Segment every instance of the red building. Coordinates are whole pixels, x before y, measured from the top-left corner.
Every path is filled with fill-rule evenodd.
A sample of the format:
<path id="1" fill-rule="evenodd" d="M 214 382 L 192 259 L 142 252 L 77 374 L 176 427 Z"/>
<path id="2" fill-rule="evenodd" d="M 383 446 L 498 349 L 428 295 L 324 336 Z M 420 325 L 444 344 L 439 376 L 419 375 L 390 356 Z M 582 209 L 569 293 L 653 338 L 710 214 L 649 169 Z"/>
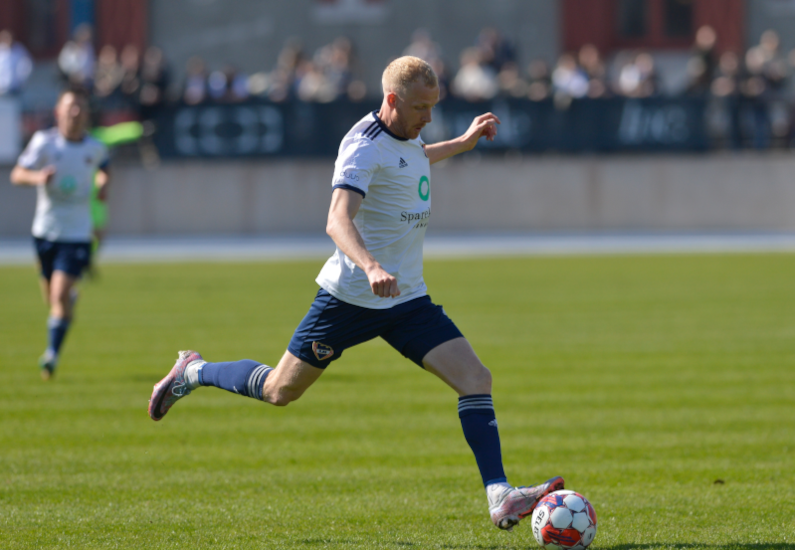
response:
<path id="1" fill-rule="evenodd" d="M 562 0 L 562 49 L 574 52 L 585 44 L 592 44 L 605 53 L 631 48 L 651 50 L 684 49 L 691 47 L 696 30 L 703 25 L 709 25 L 715 29 L 718 39 L 716 46 L 719 52 L 730 50 L 739 53 L 745 50 L 745 0 Z"/>
<path id="2" fill-rule="evenodd" d="M 130 43 L 135 44 L 141 50 L 145 47 L 147 40 L 147 26 L 148 0 L 1 0 L 0 5 L 0 29 L 5 28 L 11 29 L 16 38 L 24 44 L 36 58 L 50 58 L 56 56 L 76 25 L 82 22 L 92 23 L 95 29 L 95 45 L 99 47 L 109 43 L 119 48 Z"/>

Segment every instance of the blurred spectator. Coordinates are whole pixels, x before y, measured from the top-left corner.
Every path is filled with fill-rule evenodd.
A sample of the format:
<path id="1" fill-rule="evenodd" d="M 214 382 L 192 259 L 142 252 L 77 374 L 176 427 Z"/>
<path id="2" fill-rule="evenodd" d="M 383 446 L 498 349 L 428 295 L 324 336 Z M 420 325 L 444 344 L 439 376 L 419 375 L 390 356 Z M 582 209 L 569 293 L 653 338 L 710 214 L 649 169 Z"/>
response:
<path id="1" fill-rule="evenodd" d="M 767 98 L 768 114 L 771 134 L 776 146 L 785 145 L 789 133 L 790 105 L 785 93 L 790 71 L 786 58 L 780 52 L 780 40 L 778 34 L 772 30 L 768 30 L 761 34 L 759 46 L 765 56 L 764 69 L 764 75 L 769 91 Z"/>
<path id="2" fill-rule="evenodd" d="M 119 88 L 123 96 L 129 101 L 134 104 L 138 103 L 141 86 L 140 71 L 140 53 L 137 46 L 133 44 L 128 44 L 121 50 L 120 61 L 123 73 L 121 83 Z"/>
<path id="3" fill-rule="evenodd" d="M 438 80 L 440 93 L 439 95 L 441 101 L 446 98 L 449 92 L 450 84 L 450 80 L 446 65 L 440 56 L 429 62 L 429 63 L 436 73 Z"/>
<path id="4" fill-rule="evenodd" d="M 792 91 L 791 89 L 790 118 L 790 145 L 795 147 L 795 101 L 792 100 Z M 788 67 L 791 74 L 795 73 L 795 48 L 789 52 L 788 57 Z"/>
<path id="5" fill-rule="evenodd" d="M 403 50 L 403 55 L 409 55 L 417 57 L 429 63 L 436 73 L 439 81 L 440 96 L 440 100 L 444 99 L 448 93 L 450 84 L 446 66 L 443 60 L 440 46 L 432 40 L 430 33 L 425 29 L 416 29 L 412 35 L 412 42 Z"/>
<path id="6" fill-rule="evenodd" d="M 267 94 L 270 99 L 277 102 L 284 101 L 294 96 L 295 89 L 294 85 L 298 68 L 304 60 L 305 56 L 302 45 L 299 39 L 295 38 L 289 38 L 280 52 L 277 59 L 277 66 L 269 76 L 267 84 Z"/>
<path id="7" fill-rule="evenodd" d="M 741 83 L 741 91 L 746 106 L 745 115 L 746 126 L 750 135 L 752 146 L 758 149 L 768 148 L 770 141 L 770 129 L 767 100 L 770 91 L 765 72 L 766 53 L 761 46 L 756 46 L 749 49 L 745 57 L 745 64 L 746 74 Z"/>
<path id="8" fill-rule="evenodd" d="M 587 75 L 578 65 L 573 55 L 567 53 L 560 56 L 557 64 L 552 73 L 552 81 L 555 103 L 559 109 L 564 109 L 568 108 L 573 98 L 581 98 L 587 95 L 589 86 Z"/>
<path id="9" fill-rule="evenodd" d="M 711 85 L 711 91 L 713 95 L 720 97 L 727 97 L 737 95 L 739 91 L 740 65 L 738 57 L 734 52 L 728 51 L 721 55 L 715 75 L 715 78 Z"/>
<path id="10" fill-rule="evenodd" d="M 154 108 L 159 106 L 164 102 L 169 83 L 169 70 L 163 53 L 161 49 L 155 46 L 150 46 L 145 50 L 140 72 L 140 78 L 141 84 L 139 96 L 139 100 L 141 105 L 146 108 Z"/>
<path id="11" fill-rule="evenodd" d="M 352 56 L 353 50 L 351 41 L 345 37 L 339 37 L 330 44 L 319 49 L 315 56 L 316 60 L 324 75 L 329 91 L 332 100 L 347 95 L 348 87 L 353 80 Z"/>
<path id="12" fill-rule="evenodd" d="M 241 72 L 233 65 L 227 64 L 222 70 L 218 70 L 211 72 L 207 80 L 207 90 L 210 98 L 217 102 L 231 103 L 243 101 L 249 96 L 247 75 Z"/>
<path id="13" fill-rule="evenodd" d="M 714 78 L 710 89 L 713 96 L 719 103 L 718 108 L 721 115 L 718 125 L 717 137 L 727 145 L 734 149 L 739 148 L 742 144 L 742 139 L 740 127 L 740 85 L 741 73 L 740 61 L 736 53 L 727 51 L 720 56 Z"/>
<path id="14" fill-rule="evenodd" d="M 581 47 L 578 56 L 579 64 L 586 76 L 588 81 L 588 87 L 587 96 L 591 98 L 597 98 L 607 96 L 608 89 L 606 77 L 606 68 L 598 49 L 592 44 L 586 44 Z"/>
<path id="15" fill-rule="evenodd" d="M 487 27 L 482 29 L 477 39 L 476 46 L 481 51 L 481 64 L 488 66 L 496 74 L 500 72 L 507 63 L 515 63 L 516 59 L 515 50 L 512 44 L 496 29 L 492 27 Z"/>
<path id="16" fill-rule="evenodd" d="M 686 69 L 688 81 L 687 92 L 698 95 L 706 93 L 710 90 L 714 73 L 716 68 L 715 55 L 715 48 L 717 37 L 715 30 L 711 26 L 705 25 L 697 30 L 694 44 L 691 56 L 687 62 Z"/>
<path id="17" fill-rule="evenodd" d="M 58 56 L 58 66 L 62 74 L 70 85 L 84 88 L 88 90 L 92 89 L 96 63 L 96 58 L 93 43 L 93 32 L 91 26 L 87 24 L 81 24 L 75 29 L 73 39 L 66 42 Z"/>
<path id="18" fill-rule="evenodd" d="M 14 40 L 13 34 L 8 30 L 0 30 L 0 96 L 19 93 L 30 75 L 33 67 L 30 55 L 25 47 L 20 43 Z"/>
<path id="19" fill-rule="evenodd" d="M 317 49 L 311 61 L 303 59 L 295 70 L 295 78 L 294 87 L 299 100 L 313 102 L 330 102 L 342 97 L 347 97 L 357 101 L 362 99 L 366 94 L 366 87 L 363 81 L 354 78 L 354 60 L 353 45 L 347 37 L 338 37 L 333 42 Z"/>
<path id="20" fill-rule="evenodd" d="M 460 68 L 451 84 L 451 92 L 456 96 L 471 102 L 482 101 L 491 99 L 498 93 L 498 84 L 495 71 L 489 66 L 482 63 L 482 52 L 478 48 L 470 47 L 463 51 L 460 58 Z"/>
<path id="21" fill-rule="evenodd" d="M 199 56 L 193 56 L 188 60 L 186 68 L 186 76 L 182 92 L 182 100 L 189 105 L 196 105 L 205 102 L 208 94 L 207 75 L 204 61 Z"/>
<path id="22" fill-rule="evenodd" d="M 533 101 L 542 101 L 550 97 L 552 88 L 551 78 L 548 63 L 542 59 L 536 59 L 529 64 L 528 71 L 528 98 Z"/>
<path id="23" fill-rule="evenodd" d="M 323 103 L 333 101 L 336 96 L 336 92 L 333 87 L 324 74 L 321 67 L 316 63 L 307 60 L 302 63 L 298 70 L 296 82 L 296 92 L 299 99 L 308 102 L 319 102 Z"/>
<path id="24" fill-rule="evenodd" d="M 119 62 L 116 48 L 109 44 L 102 47 L 99 54 L 97 64 L 94 82 L 94 93 L 96 97 L 103 98 L 109 97 L 118 91 L 121 82 L 124 75 L 124 71 Z"/>
<path id="25" fill-rule="evenodd" d="M 640 52 L 623 65 L 619 73 L 617 85 L 618 92 L 622 95 L 627 97 L 640 98 L 656 95 L 658 89 L 657 76 L 653 57 L 648 52 Z"/>
<path id="26" fill-rule="evenodd" d="M 519 68 L 515 62 L 509 62 L 504 64 L 497 76 L 500 94 L 505 97 L 511 97 L 518 98 L 526 96 L 528 88 L 527 82 L 521 77 Z"/>
<path id="27" fill-rule="evenodd" d="M 438 44 L 432 40 L 430 33 L 425 29 L 416 29 L 412 35 L 412 42 L 403 50 L 403 55 L 407 55 L 417 57 L 427 62 L 433 66 L 434 61 L 442 59 L 441 50 Z"/>

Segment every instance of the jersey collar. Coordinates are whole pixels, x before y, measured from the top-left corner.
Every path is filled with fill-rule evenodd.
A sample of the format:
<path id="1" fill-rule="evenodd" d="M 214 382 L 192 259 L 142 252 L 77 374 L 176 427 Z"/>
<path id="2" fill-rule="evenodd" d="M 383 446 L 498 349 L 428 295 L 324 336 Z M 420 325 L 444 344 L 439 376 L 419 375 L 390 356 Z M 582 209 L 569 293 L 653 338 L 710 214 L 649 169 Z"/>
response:
<path id="1" fill-rule="evenodd" d="M 381 129 L 390 136 L 395 139 L 401 141 L 408 141 L 408 138 L 399 137 L 388 129 L 386 125 L 378 116 L 378 110 L 373 110 L 372 115 L 374 116 L 375 120 Z"/>

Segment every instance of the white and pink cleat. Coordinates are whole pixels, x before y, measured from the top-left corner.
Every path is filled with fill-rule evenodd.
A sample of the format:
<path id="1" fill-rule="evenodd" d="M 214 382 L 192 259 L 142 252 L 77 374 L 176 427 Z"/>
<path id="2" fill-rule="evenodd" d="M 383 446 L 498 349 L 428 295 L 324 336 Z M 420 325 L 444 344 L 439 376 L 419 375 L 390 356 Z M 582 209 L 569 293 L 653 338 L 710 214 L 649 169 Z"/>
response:
<path id="1" fill-rule="evenodd" d="M 564 478 L 556 476 L 541 484 L 535 486 L 514 488 L 507 486 L 501 491 L 489 491 L 489 510 L 492 521 L 498 528 L 510 531 L 522 519 L 532 514 L 539 501 L 549 493 L 564 489 Z"/>
<path id="2" fill-rule="evenodd" d="M 192 393 L 185 381 L 185 368 L 192 363 L 197 362 L 203 363 L 205 362 L 199 353 L 194 351 L 180 351 L 176 363 L 167 376 L 162 379 L 159 383 L 155 385 L 150 400 L 148 409 L 149 415 L 153 420 L 158 421 L 163 418 L 170 408 L 180 399 Z"/>

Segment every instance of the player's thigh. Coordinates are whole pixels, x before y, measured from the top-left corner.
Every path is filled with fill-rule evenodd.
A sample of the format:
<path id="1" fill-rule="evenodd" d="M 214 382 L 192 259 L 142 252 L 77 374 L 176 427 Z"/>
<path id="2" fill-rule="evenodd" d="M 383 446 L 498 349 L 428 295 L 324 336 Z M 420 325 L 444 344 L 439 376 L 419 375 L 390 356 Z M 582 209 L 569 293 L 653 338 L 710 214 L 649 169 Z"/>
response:
<path id="1" fill-rule="evenodd" d="M 70 296 L 70 292 L 78 280 L 78 278 L 66 272 L 56 269 L 52 274 L 49 284 L 50 302 L 68 303 Z"/>
<path id="2" fill-rule="evenodd" d="M 322 374 L 325 370 L 314 366 L 304 361 L 287 351 L 283 356 L 276 368 L 267 376 L 263 388 L 263 400 L 278 405 L 285 405 L 299 398 Z"/>
<path id="3" fill-rule="evenodd" d="M 445 342 L 437 346 L 427 353 L 423 359 L 424 368 L 434 374 L 446 383 L 460 395 L 485 394 L 491 394 L 491 373 L 482 363 L 469 343 L 465 338 L 459 337 Z"/>
<path id="4" fill-rule="evenodd" d="M 49 283 L 53 273 L 55 261 L 58 251 L 58 243 L 34 237 L 33 241 L 38 261 L 38 265 L 41 278 Z M 46 296 L 49 301 L 49 285 L 47 288 Z"/>

